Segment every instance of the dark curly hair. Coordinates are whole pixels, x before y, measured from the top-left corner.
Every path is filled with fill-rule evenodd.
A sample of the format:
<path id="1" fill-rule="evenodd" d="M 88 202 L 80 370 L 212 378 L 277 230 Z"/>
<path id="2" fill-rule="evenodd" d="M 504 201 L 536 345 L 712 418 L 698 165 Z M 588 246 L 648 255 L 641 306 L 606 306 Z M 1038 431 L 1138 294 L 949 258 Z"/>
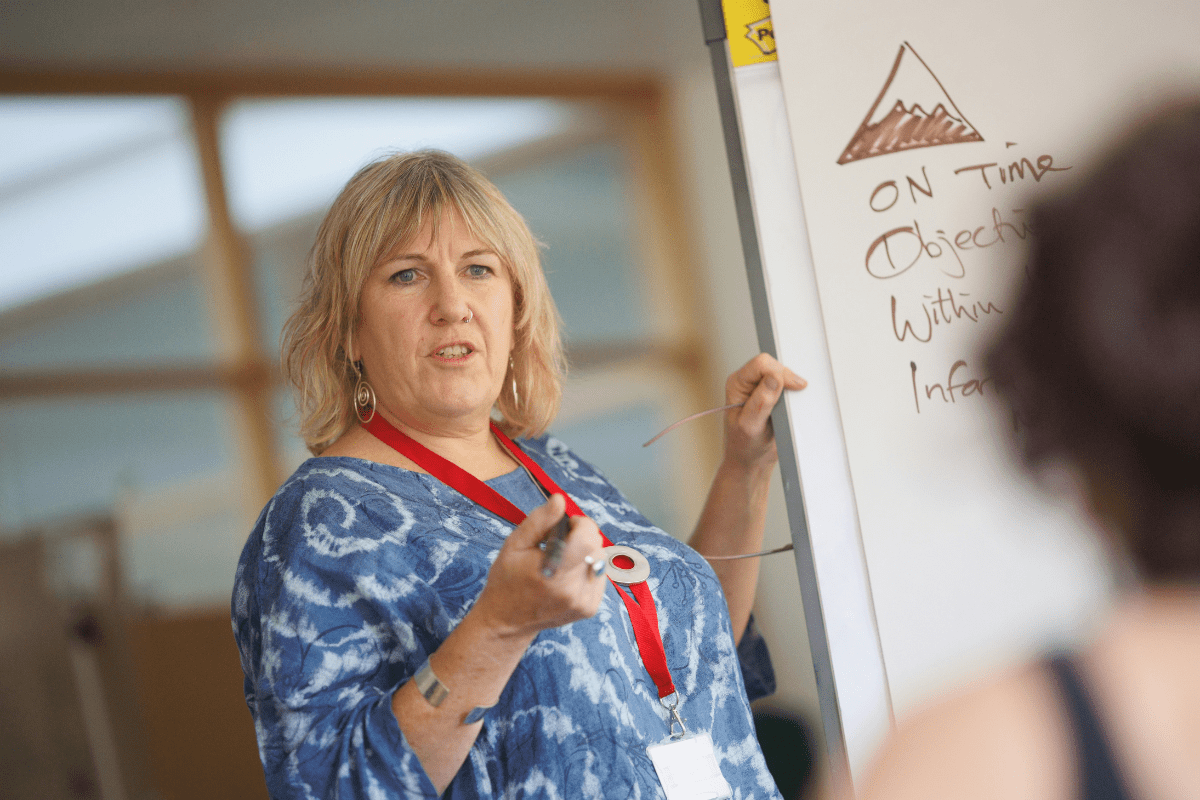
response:
<path id="1" fill-rule="evenodd" d="M 1093 479 L 1093 492 L 1110 490 L 1123 510 L 1118 519 L 1122 541 L 1143 579 L 1152 582 L 1200 581 L 1200 102 L 1175 107 L 1134 132 L 1070 192 L 1038 205 L 1031 218 L 1033 244 L 1027 278 L 1007 325 L 988 355 L 989 369 L 1015 414 L 1023 453 L 1032 464 L 1064 455 Z"/>

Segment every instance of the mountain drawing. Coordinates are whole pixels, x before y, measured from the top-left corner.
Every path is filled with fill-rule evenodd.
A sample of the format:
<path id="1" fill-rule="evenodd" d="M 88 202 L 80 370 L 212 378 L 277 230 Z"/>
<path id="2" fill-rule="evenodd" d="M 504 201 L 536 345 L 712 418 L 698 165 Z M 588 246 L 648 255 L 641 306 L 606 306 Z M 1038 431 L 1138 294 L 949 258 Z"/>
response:
<path id="1" fill-rule="evenodd" d="M 959 143 L 984 141 L 982 136 L 959 110 L 939 80 L 907 41 L 900 48 L 888 78 L 871 108 L 836 163 L 842 164 L 911 149 Z"/>

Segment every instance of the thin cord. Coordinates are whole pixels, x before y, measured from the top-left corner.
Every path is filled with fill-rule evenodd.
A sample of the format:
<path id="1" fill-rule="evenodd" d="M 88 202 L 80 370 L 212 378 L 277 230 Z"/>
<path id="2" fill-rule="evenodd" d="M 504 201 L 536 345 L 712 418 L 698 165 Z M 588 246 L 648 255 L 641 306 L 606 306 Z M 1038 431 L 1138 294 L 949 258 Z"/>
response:
<path id="1" fill-rule="evenodd" d="M 790 551 L 794 549 L 794 545 L 790 543 L 774 549 L 752 553 L 727 556 L 702 556 L 709 561 L 717 561 L 732 560 L 759 557 Z"/>
<path id="2" fill-rule="evenodd" d="M 647 447 L 675 428 L 686 423 L 704 416 L 733 409 L 744 405 L 744 401 L 714 408 L 691 415 L 680 420 L 670 425 L 641 446 Z"/>
<path id="3" fill-rule="evenodd" d="M 693 414 L 672 424 L 646 442 L 642 446 L 647 447 L 672 430 L 686 423 L 704 416 L 725 411 L 743 406 L 745 401 L 718 407 Z M 794 550 L 793 544 L 789 544 L 773 549 L 753 553 L 725 556 L 702 556 L 709 561 L 724 561 L 760 557 Z"/>

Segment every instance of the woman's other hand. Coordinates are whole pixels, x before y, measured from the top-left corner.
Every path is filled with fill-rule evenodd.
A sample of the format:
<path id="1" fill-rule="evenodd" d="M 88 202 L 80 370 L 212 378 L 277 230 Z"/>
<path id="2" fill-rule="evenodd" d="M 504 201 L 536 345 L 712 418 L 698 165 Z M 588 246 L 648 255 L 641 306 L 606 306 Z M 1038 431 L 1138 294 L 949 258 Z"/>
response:
<path id="1" fill-rule="evenodd" d="M 760 353 L 728 377 L 726 384 L 726 404 L 745 402 L 742 407 L 729 410 L 725 413 L 724 460 L 747 470 L 771 470 L 778 457 L 769 415 L 785 389 L 798 390 L 805 388 L 807 382 L 766 353 Z"/>
<path id="2" fill-rule="evenodd" d="M 608 580 L 595 574 L 583 558 L 589 555 L 598 560 L 603 543 L 597 526 L 587 517 L 573 517 L 560 566 L 552 577 L 542 575 L 543 552 L 538 546 L 565 514 L 565 498 L 556 493 L 543 505 L 533 510 L 509 536 L 489 571 L 487 582 L 476 607 L 496 632 L 503 635 L 532 636 L 541 630 L 593 616 L 598 609 Z"/>

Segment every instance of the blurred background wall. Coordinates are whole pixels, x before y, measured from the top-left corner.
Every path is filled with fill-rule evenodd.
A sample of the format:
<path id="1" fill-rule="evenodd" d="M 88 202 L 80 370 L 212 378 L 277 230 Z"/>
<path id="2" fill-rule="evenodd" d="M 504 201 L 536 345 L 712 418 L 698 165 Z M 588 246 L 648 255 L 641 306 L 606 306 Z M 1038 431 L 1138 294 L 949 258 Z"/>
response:
<path id="1" fill-rule="evenodd" d="M 544 263 L 565 324 L 571 375 L 555 433 L 603 469 L 650 518 L 683 539 L 689 535 L 720 453 L 719 420 L 695 422 L 647 450 L 640 444 L 674 419 L 723 402 L 723 378 L 757 351 L 709 62 L 694 0 L 331 3 L 318 1 L 70 2 L 7 2 L 0 12 L 0 649 L 0 712 L 11 724 L 0 736 L 0 773 L 26 776 L 0 791 L 6 797 L 265 797 L 228 618 L 228 595 L 239 550 L 263 502 L 307 454 L 289 423 L 291 403 L 278 377 L 278 335 L 295 297 L 318 221 L 335 193 L 359 165 L 387 150 L 437 146 L 479 166 L 500 186 L 545 244 Z M 770 707 L 816 719 L 815 690 L 793 561 L 786 555 L 764 560 L 756 615 L 771 645 L 780 685 Z M 790 540 L 778 484 L 768 523 L 768 547 Z"/>

